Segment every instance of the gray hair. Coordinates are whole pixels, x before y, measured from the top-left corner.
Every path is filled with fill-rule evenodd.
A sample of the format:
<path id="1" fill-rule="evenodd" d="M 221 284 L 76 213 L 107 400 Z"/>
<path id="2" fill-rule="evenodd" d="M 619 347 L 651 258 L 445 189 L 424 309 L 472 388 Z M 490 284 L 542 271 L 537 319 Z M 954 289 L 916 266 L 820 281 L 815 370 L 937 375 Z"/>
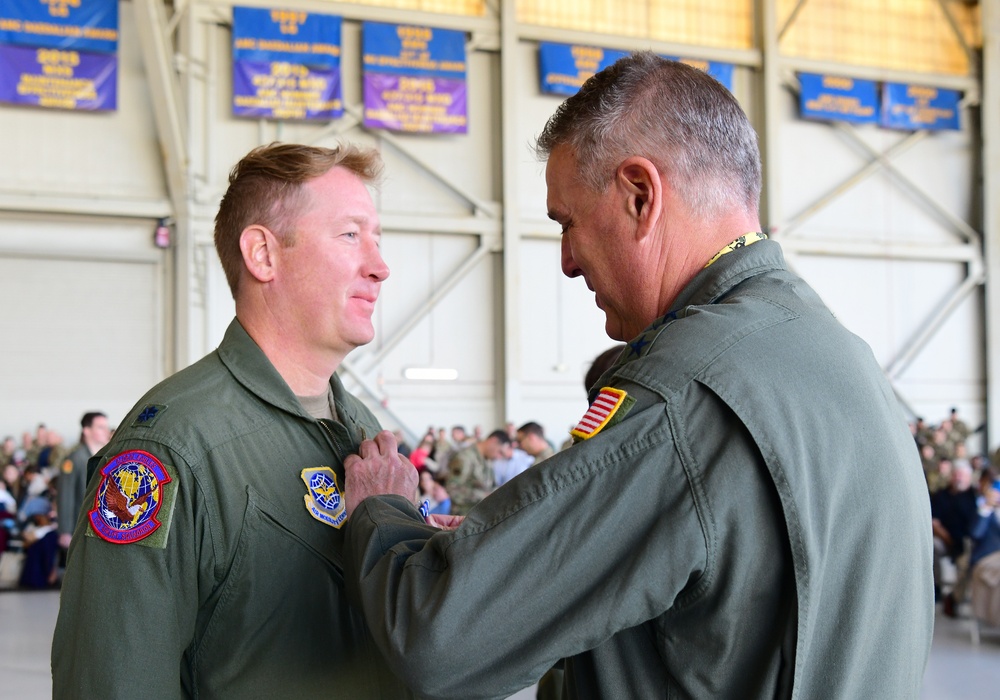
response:
<path id="1" fill-rule="evenodd" d="M 588 79 L 579 92 L 561 104 L 538 137 L 535 149 L 539 159 L 546 160 L 556 146 L 566 144 L 578 160 L 580 180 L 597 192 L 605 191 L 619 164 L 627 158 L 636 155 L 648 158 L 677 189 L 693 211 L 703 215 L 721 213 L 734 206 L 756 214 L 761 187 L 761 166 L 756 133 L 733 95 L 716 80 L 698 69 L 647 52 L 637 52 L 625 57 Z"/>

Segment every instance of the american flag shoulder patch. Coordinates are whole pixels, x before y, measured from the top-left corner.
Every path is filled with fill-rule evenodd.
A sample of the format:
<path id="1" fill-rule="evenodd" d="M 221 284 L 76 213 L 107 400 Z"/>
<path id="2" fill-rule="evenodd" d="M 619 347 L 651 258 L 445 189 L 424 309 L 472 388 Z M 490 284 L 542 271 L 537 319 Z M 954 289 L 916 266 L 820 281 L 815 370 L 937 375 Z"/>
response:
<path id="1" fill-rule="evenodd" d="M 589 439 L 598 433 L 604 428 L 612 424 L 625 415 L 634 403 L 634 399 L 628 396 L 626 391 L 611 387 L 603 387 L 595 400 L 575 428 L 570 431 L 576 441 Z"/>

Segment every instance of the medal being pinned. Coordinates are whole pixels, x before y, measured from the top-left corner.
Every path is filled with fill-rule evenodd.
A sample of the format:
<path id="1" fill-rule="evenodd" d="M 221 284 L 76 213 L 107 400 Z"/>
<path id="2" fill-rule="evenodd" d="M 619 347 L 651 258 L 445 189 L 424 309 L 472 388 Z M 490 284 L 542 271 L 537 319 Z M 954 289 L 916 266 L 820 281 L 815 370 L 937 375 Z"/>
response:
<path id="1" fill-rule="evenodd" d="M 305 506 L 311 516 L 325 524 L 338 529 L 342 526 L 347 517 L 345 500 L 337 483 L 337 478 L 335 472 L 327 466 L 302 469 L 301 477 L 307 488 L 307 493 L 304 497 Z"/>

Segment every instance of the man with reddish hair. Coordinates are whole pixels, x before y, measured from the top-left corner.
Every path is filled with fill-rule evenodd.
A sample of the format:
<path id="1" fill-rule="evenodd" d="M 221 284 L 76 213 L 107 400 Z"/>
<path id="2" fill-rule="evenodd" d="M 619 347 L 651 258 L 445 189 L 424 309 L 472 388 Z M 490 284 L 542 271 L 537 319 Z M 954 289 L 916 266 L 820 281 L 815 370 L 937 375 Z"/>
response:
<path id="1" fill-rule="evenodd" d="M 126 416 L 110 444 L 94 458 L 83 518 L 72 539 L 52 654 L 54 697 L 142 697 L 394 698 L 411 696 L 379 656 L 360 613 L 347 604 L 342 588 L 341 553 L 345 512 L 343 460 L 381 428 L 373 415 L 345 390 L 335 373 L 347 353 L 373 339 L 372 316 L 381 285 L 390 273 L 380 254 L 380 220 L 366 185 L 376 182 L 382 164 L 376 152 L 346 145 L 334 149 L 274 143 L 251 151 L 234 169 L 216 220 L 215 244 L 236 303 L 236 316 L 217 351 L 151 389 Z"/>

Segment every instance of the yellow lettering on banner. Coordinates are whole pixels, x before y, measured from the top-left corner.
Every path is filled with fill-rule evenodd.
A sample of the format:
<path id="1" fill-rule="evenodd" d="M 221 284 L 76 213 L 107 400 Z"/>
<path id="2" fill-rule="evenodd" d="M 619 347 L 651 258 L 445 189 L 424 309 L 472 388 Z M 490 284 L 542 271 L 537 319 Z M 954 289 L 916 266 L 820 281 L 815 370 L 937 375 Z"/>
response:
<path id="1" fill-rule="evenodd" d="M 914 98 L 928 100 L 935 99 L 938 95 L 938 91 L 936 88 L 921 86 L 914 86 L 912 85 L 907 87 L 907 96 Z"/>
<path id="2" fill-rule="evenodd" d="M 300 25 L 305 23 L 308 17 L 308 13 L 291 10 L 283 10 L 273 9 L 270 14 L 272 21 L 279 24 L 280 33 L 285 34 L 297 34 Z"/>
<path id="3" fill-rule="evenodd" d="M 604 50 L 598 47 L 580 46 L 571 46 L 571 55 L 576 59 L 589 59 L 597 63 L 604 59 Z"/>
<path id="4" fill-rule="evenodd" d="M 328 55 L 334 57 L 340 56 L 341 51 L 340 46 L 331 44 L 319 43 L 312 43 L 310 53 L 317 55 Z"/>
<path id="5" fill-rule="evenodd" d="M 289 53 L 308 53 L 310 45 L 306 42 L 289 42 L 278 40 L 261 39 L 257 42 L 257 46 L 260 50 Z"/>
<path id="6" fill-rule="evenodd" d="M 48 5 L 48 9 L 50 16 L 62 18 L 69 17 L 69 7 L 76 9 L 81 6 L 81 0 L 41 0 Z"/>
<path id="7" fill-rule="evenodd" d="M 420 51 L 428 49 L 428 42 L 415 39 L 402 39 L 401 46 L 404 51 Z"/>
<path id="8" fill-rule="evenodd" d="M 39 64 L 45 66 L 49 66 L 62 65 L 75 67 L 79 65 L 80 61 L 79 53 L 75 51 L 62 51 L 55 49 L 38 49 L 36 52 L 36 59 Z"/>
<path id="9" fill-rule="evenodd" d="M 256 40 L 251 38 L 237 38 L 234 43 L 234 47 L 237 49 L 246 50 L 254 50 L 256 47 Z"/>
<path id="10" fill-rule="evenodd" d="M 321 100 L 321 93 L 314 91 L 297 91 L 293 90 L 279 93 L 275 91 L 264 91 L 255 95 L 234 95 L 234 105 L 243 108 L 269 110 L 275 118 L 298 119 L 305 118 L 309 111 L 321 112 L 338 110 L 342 108 L 342 101 L 336 99 L 325 101 Z"/>
<path id="11" fill-rule="evenodd" d="M 309 72 L 307 66 L 285 62 L 276 62 L 271 64 L 271 75 L 284 77 L 291 76 L 306 76 Z"/>
<path id="12" fill-rule="evenodd" d="M 22 32 L 22 21 L 14 19 L 0 18 L 0 31 Z"/>
<path id="13" fill-rule="evenodd" d="M 112 41 L 117 41 L 118 35 L 115 29 L 92 27 L 83 27 L 83 34 L 84 38 L 90 39 Z"/>
<path id="14" fill-rule="evenodd" d="M 440 93 L 438 94 L 431 94 L 427 95 L 427 103 L 432 104 L 441 105 L 446 107 L 452 105 L 453 101 L 452 95 L 445 93 Z"/>
<path id="15" fill-rule="evenodd" d="M 402 90 L 432 92 L 434 91 L 434 82 L 432 79 L 422 78 L 401 77 L 399 81 L 399 89 Z"/>
<path id="16" fill-rule="evenodd" d="M 429 27 L 419 27 L 415 26 L 397 25 L 397 35 L 401 41 L 418 41 L 426 43 L 432 40 L 433 36 L 433 30 Z"/>
<path id="17" fill-rule="evenodd" d="M 72 78 L 72 69 L 67 66 L 50 66 L 58 71 L 61 75 L 45 75 L 21 74 L 17 89 L 17 93 L 22 96 L 32 96 L 37 97 L 39 106 L 72 109 L 76 108 L 78 101 L 97 101 L 97 90 L 95 82 L 91 79 L 79 78 Z M 68 70 L 69 76 L 61 74 Z"/>
<path id="18" fill-rule="evenodd" d="M 582 73 L 577 76 L 572 76 L 563 74 L 553 73 L 546 74 L 545 81 L 548 84 L 568 85 L 573 87 L 580 88 L 586 80 L 595 73 Z"/>
<path id="19" fill-rule="evenodd" d="M 925 124 L 933 124 L 939 121 L 950 120 L 954 118 L 954 110 L 946 108 L 937 108 L 924 105 L 894 105 L 892 109 L 892 114 L 902 114 L 907 115 L 909 121 L 915 125 Z"/>
<path id="20" fill-rule="evenodd" d="M 860 117 L 871 117 L 874 113 L 874 107 L 869 105 L 862 105 L 858 97 L 824 94 L 817 98 L 806 101 L 806 109 Z"/>
<path id="21" fill-rule="evenodd" d="M 823 76 L 822 85 L 827 88 L 846 90 L 851 90 L 854 86 L 854 80 L 851 78 L 839 76 Z"/>

